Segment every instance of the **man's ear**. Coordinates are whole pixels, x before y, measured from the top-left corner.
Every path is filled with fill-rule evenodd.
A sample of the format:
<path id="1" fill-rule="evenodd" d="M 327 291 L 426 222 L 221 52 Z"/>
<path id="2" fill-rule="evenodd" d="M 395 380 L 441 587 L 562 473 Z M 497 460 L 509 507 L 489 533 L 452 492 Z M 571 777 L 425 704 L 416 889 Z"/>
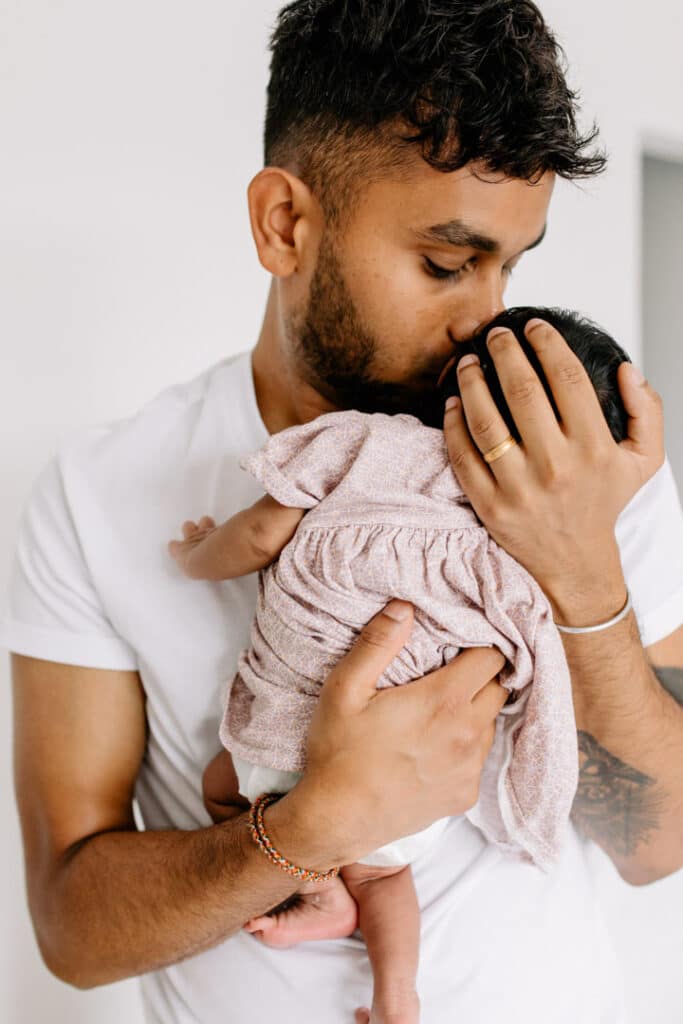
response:
<path id="1" fill-rule="evenodd" d="M 269 167 L 259 172 L 249 185 L 248 199 L 251 227 L 260 262 L 265 269 L 277 277 L 289 277 L 314 259 L 324 224 L 322 208 L 308 187 L 296 176 L 281 168 Z"/>

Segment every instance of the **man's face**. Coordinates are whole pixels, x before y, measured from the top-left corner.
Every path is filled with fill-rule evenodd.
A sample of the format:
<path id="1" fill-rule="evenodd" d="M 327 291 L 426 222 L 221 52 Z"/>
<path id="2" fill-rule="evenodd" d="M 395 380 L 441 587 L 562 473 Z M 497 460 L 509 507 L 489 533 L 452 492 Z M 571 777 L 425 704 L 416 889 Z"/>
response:
<path id="1" fill-rule="evenodd" d="M 340 233 L 324 232 L 307 301 L 286 318 L 287 337 L 299 376 L 336 407 L 391 412 L 407 409 L 419 414 L 434 406 L 434 388 L 445 363 L 454 353 L 458 342 L 466 341 L 504 308 L 504 294 L 511 272 L 524 253 L 542 238 L 555 177 L 548 173 L 536 184 L 495 175 L 475 177 L 470 167 L 448 174 L 437 172 L 421 161 L 411 182 L 382 181 L 366 187 Z"/>

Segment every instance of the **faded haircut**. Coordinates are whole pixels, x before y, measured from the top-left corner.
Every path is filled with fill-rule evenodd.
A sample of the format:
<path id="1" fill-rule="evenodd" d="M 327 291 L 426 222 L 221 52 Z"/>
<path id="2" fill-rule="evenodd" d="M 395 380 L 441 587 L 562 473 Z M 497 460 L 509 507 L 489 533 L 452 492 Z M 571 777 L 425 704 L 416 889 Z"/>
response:
<path id="1" fill-rule="evenodd" d="M 487 171 L 533 182 L 549 171 L 569 180 L 591 177 L 605 169 L 606 155 L 595 147 L 597 132 L 595 124 L 583 133 L 577 125 L 578 95 L 567 85 L 565 55 L 532 0 L 296 0 L 281 10 L 271 40 L 272 55 L 265 128 L 265 164 L 293 168 L 319 198 L 327 216 L 334 220 L 363 185 L 388 174 L 408 173 L 408 155 L 417 152 L 432 167 L 443 172 L 455 171 L 475 160 Z"/>

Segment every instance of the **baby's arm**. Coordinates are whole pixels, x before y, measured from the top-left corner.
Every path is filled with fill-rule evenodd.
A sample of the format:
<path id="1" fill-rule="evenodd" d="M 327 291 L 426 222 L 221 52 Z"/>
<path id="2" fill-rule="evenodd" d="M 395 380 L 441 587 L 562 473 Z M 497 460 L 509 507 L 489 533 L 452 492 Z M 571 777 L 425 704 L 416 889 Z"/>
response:
<path id="1" fill-rule="evenodd" d="M 301 509 L 283 506 L 267 494 L 250 507 L 240 512 L 218 527 L 210 517 L 205 517 L 198 523 L 186 522 L 183 527 L 183 541 L 170 541 L 169 551 L 185 574 L 191 578 L 218 581 L 240 577 L 264 568 L 274 560 L 293 536 L 305 512 Z"/>
<path id="2" fill-rule="evenodd" d="M 388 869 L 356 863 L 342 868 L 342 878 L 359 908 L 359 927 L 365 941 L 373 973 L 373 1006 L 370 1014 L 358 1011 L 356 1019 L 364 1024 L 417 1024 L 419 1017 L 419 1001 L 416 988 L 416 977 L 419 959 L 420 929 L 419 907 L 410 866 Z"/>

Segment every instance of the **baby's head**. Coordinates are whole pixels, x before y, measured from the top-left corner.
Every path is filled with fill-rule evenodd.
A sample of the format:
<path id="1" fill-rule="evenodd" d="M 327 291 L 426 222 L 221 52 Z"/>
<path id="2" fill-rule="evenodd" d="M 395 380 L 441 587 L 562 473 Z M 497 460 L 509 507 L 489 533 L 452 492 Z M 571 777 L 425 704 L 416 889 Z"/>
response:
<path id="1" fill-rule="evenodd" d="M 525 323 L 534 318 L 540 318 L 556 328 L 583 364 L 594 386 L 608 425 L 615 440 L 619 442 L 627 436 L 627 417 L 617 384 L 617 371 L 620 364 L 631 359 L 611 337 L 590 321 L 574 312 L 552 308 L 516 307 L 503 312 L 492 321 L 471 341 L 458 346 L 458 360 L 467 354 L 474 352 L 478 355 L 491 394 L 515 439 L 521 439 L 502 391 L 494 365 L 486 345 L 488 334 L 494 327 L 503 326 L 511 329 L 522 346 L 523 350 L 544 386 L 556 415 L 559 415 L 544 373 L 537 356 L 524 334 Z M 440 399 L 444 400 L 453 395 L 459 395 L 456 363 L 442 377 L 439 388 Z M 432 421 L 433 426 L 441 425 Z"/>

